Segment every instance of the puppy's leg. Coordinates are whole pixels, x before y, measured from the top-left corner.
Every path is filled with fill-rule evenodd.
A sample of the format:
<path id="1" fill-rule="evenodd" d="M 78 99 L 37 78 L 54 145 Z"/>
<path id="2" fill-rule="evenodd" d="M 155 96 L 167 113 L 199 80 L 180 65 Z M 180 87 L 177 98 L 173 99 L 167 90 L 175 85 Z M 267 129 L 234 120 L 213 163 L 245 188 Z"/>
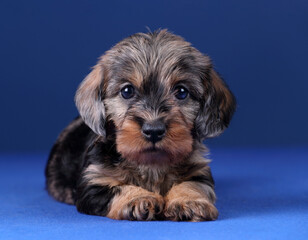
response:
<path id="1" fill-rule="evenodd" d="M 174 221 L 200 221 L 215 220 L 218 215 L 218 211 L 214 205 L 215 199 L 215 194 L 212 186 L 206 184 L 201 182 L 193 181 L 187 181 L 174 186 L 170 189 L 165 198 L 166 205 L 165 206 L 164 214 L 167 219 Z"/>
<path id="2" fill-rule="evenodd" d="M 106 216 L 114 219 L 125 220 L 154 220 L 162 212 L 164 203 L 163 197 L 156 193 L 150 192 L 140 187 L 129 185 L 111 187 L 107 186 L 91 185 L 83 187 L 82 191 L 79 187 L 76 197 L 76 206 L 79 212 L 93 215 Z"/>
<path id="3" fill-rule="evenodd" d="M 95 164 L 91 164 L 86 169 L 81 180 L 78 185 L 75 197 L 75 203 L 79 212 L 94 215 L 106 216 L 115 219 L 138 220 L 152 220 L 157 218 L 162 211 L 164 206 L 164 202 L 163 198 L 160 194 L 148 191 L 140 187 L 132 185 L 123 185 L 114 174 L 106 174 L 110 176 L 104 176 L 103 171 L 113 170 L 104 168 L 100 165 Z"/>
<path id="4" fill-rule="evenodd" d="M 164 201 L 162 196 L 157 193 L 150 192 L 140 187 L 135 186 L 131 185 L 121 186 L 121 192 L 115 196 L 110 206 L 109 212 L 107 216 L 114 219 L 142 220 L 151 220 L 158 219 L 161 212 L 162 212 L 164 205 Z"/>
<path id="5" fill-rule="evenodd" d="M 73 172 L 69 170 L 74 168 L 74 166 L 71 166 L 66 175 L 62 169 L 66 170 L 66 166 L 61 159 L 63 159 L 61 155 L 57 154 L 58 149 L 58 145 L 55 145 L 51 152 L 45 172 L 46 178 L 46 187 L 49 194 L 55 199 L 61 202 L 69 204 L 74 204 L 73 197 L 73 186 L 72 179 L 67 176 L 73 176 Z"/>

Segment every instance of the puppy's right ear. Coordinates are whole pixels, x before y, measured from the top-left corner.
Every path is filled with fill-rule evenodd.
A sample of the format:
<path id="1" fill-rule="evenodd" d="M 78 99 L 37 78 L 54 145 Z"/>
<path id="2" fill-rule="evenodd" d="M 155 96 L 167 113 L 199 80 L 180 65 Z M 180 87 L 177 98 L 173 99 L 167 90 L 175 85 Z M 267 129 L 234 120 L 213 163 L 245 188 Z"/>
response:
<path id="1" fill-rule="evenodd" d="M 75 98 L 75 102 L 78 110 L 82 118 L 87 125 L 96 133 L 104 137 L 106 136 L 105 127 L 104 129 L 105 121 L 105 108 L 103 102 L 102 90 L 103 76 L 103 72 L 102 65 L 103 64 L 99 63 L 93 67 L 93 69 L 87 76 L 80 85 L 76 93 Z"/>

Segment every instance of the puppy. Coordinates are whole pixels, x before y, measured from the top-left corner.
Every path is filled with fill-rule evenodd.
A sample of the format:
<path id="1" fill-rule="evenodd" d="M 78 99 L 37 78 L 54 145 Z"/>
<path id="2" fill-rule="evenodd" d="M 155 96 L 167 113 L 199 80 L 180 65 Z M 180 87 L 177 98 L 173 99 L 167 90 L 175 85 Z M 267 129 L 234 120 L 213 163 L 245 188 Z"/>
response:
<path id="1" fill-rule="evenodd" d="M 79 212 L 94 215 L 106 216 L 113 219 L 140 220 L 152 220 L 195 221 L 216 220 L 218 212 L 214 205 L 215 201 L 214 183 L 208 162 L 204 157 L 206 150 L 202 143 L 203 140 L 221 134 L 228 125 L 235 109 L 235 98 L 219 75 L 214 71 L 209 57 L 202 54 L 182 38 L 170 33 L 166 29 L 152 33 L 138 33 L 123 40 L 103 55 L 90 73 L 80 85 L 75 97 L 75 101 L 81 117 L 77 118 L 61 133 L 51 151 L 46 169 L 46 183 L 49 194 L 59 201 L 69 204 L 74 204 Z"/>

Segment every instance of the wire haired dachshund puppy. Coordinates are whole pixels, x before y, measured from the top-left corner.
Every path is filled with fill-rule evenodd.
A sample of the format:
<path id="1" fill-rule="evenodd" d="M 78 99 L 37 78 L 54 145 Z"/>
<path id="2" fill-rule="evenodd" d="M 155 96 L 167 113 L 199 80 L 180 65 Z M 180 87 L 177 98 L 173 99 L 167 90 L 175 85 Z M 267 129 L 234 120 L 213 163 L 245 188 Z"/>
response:
<path id="1" fill-rule="evenodd" d="M 75 96 L 75 100 L 80 116 L 70 123 L 59 136 L 51 151 L 46 169 L 46 183 L 49 194 L 58 201 L 76 205 L 78 212 L 94 215 L 105 216 L 113 219 L 140 220 L 205 221 L 217 219 L 218 212 L 214 205 L 215 201 L 214 183 L 208 161 L 204 156 L 206 149 L 202 143 L 204 139 L 217 136 L 223 132 L 228 125 L 235 110 L 235 98 L 219 75 L 214 70 L 209 57 L 201 53 L 182 38 L 165 30 L 161 30 L 153 33 L 137 33 L 121 41 L 102 56 L 89 74 L 80 85 Z"/>

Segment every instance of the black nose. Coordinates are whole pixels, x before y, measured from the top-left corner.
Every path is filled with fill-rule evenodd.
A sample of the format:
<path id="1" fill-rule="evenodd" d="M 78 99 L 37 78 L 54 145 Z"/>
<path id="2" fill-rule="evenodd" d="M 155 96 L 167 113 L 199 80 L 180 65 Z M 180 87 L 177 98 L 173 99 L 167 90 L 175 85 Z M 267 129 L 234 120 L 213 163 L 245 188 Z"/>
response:
<path id="1" fill-rule="evenodd" d="M 160 121 L 155 121 L 151 123 L 144 123 L 142 127 L 142 132 L 145 137 L 148 141 L 150 141 L 155 144 L 155 143 L 159 141 L 164 137 L 166 129 L 165 126 L 165 124 Z"/>

